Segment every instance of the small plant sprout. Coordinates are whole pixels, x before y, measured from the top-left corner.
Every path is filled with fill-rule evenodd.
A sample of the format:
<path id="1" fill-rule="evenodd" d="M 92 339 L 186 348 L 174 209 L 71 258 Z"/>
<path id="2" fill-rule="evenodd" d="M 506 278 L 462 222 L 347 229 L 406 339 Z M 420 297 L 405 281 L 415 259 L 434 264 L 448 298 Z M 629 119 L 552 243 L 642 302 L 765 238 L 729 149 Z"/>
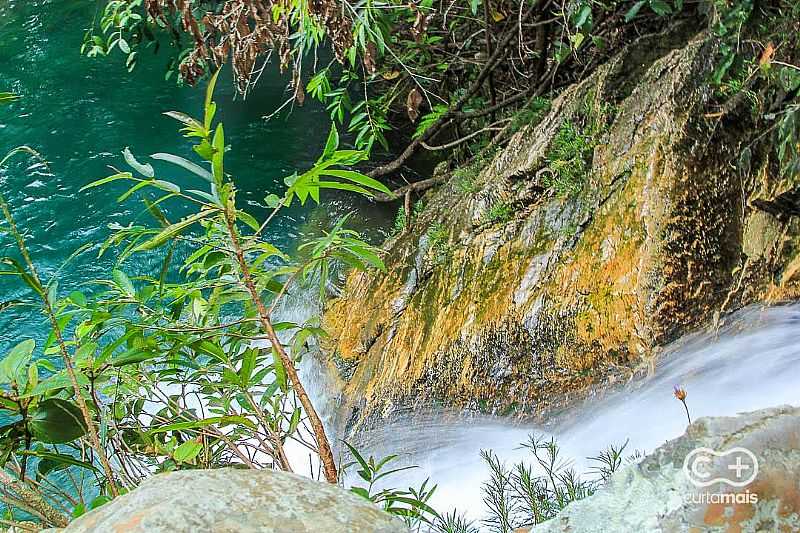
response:
<path id="1" fill-rule="evenodd" d="M 689 424 L 691 424 L 691 419 L 690 415 L 686 401 L 687 393 L 685 389 L 679 385 L 675 385 L 673 392 L 674 396 L 683 404 Z"/>

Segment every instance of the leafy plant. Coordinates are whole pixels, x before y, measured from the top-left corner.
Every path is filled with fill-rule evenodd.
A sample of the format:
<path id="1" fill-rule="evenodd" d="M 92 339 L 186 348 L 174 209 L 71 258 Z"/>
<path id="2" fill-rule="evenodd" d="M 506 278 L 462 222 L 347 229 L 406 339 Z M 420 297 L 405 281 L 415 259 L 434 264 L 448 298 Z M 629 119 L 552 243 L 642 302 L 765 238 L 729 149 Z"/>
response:
<path id="1" fill-rule="evenodd" d="M 83 190 L 129 183 L 119 202 L 140 199 L 151 221 L 112 226 L 114 232 L 100 247 L 100 254 L 117 251 L 118 265 L 107 278 L 87 282 L 87 291 L 60 292 L 57 279 L 41 280 L 7 203 L 0 197 L 6 231 L 16 239 L 18 255 L 0 259 L 0 274 L 19 279 L 39 301 L 53 329 L 40 354 L 61 356 L 62 370 L 37 355 L 33 340 L 20 343 L 0 363 L 0 408 L 10 421 L 0 429 L 0 450 L 6 470 L 0 471 L 0 482 L 16 496 L 12 503 L 39 518 L 44 525 L 65 526 L 68 514 L 77 515 L 133 487 L 153 472 L 192 468 L 210 468 L 235 464 L 250 468 L 291 469 L 284 447 L 292 439 L 319 454 L 325 479 L 338 482 L 338 473 L 322 423 L 294 368 L 309 345 L 324 334 L 313 317 L 303 323 L 274 320 L 274 311 L 299 283 L 314 282 L 324 287 L 332 265 L 384 269 L 379 252 L 346 227 L 346 216 L 321 236 L 299 244 L 302 260 L 294 260 L 262 235 L 281 210 L 293 203 L 319 202 L 324 191 L 341 190 L 366 195 L 390 192 L 379 182 L 349 168 L 366 156 L 363 151 L 340 148 L 337 130 L 333 127 L 321 157 L 308 169 L 285 178 L 286 190 L 266 197 L 270 212 L 262 222 L 237 206 L 235 180 L 225 170 L 226 141 L 223 124 L 214 122 L 216 107 L 212 97 L 217 74 L 209 82 L 202 120 L 175 111 L 166 114 L 181 123 L 199 161 L 159 152 L 151 159 L 190 173 L 194 183 L 185 188 L 163 177 L 154 166 L 125 149 L 123 156 L 129 168 L 89 183 Z M 52 472 L 68 470 L 74 485 L 47 492 L 27 483 L 33 468 L 44 482 Z M 156 272 L 135 275 L 124 271 L 129 258 L 142 255 L 161 260 Z M 170 220 L 160 206 L 180 202 L 193 208 L 182 220 Z M 267 340 L 267 348 L 253 344 L 256 339 Z M 97 481 L 84 484 L 84 473 Z M 36 153 L 23 147 L 13 153 Z"/>
<path id="2" fill-rule="evenodd" d="M 593 470 L 599 477 L 587 479 L 581 476 L 571 467 L 571 463 L 563 459 L 557 442 L 553 438 L 547 439 L 531 435 L 523 447 L 530 452 L 531 464 L 520 462 L 507 468 L 492 451 L 482 451 L 481 455 L 490 470 L 490 476 L 483 486 L 485 504 L 491 515 L 483 522 L 489 530 L 504 533 L 510 533 L 521 527 L 536 525 L 549 520 L 571 503 L 589 496 L 622 465 L 622 454 L 628 442 L 619 447 L 612 446 L 589 460 L 596 465 Z"/>
<path id="3" fill-rule="evenodd" d="M 534 126 L 540 122 L 551 109 L 551 103 L 549 99 L 542 97 L 535 97 L 529 102 L 527 106 L 515 113 L 509 126 L 510 132 L 515 132 L 526 126 Z"/>
<path id="4" fill-rule="evenodd" d="M 593 154 L 600 137 L 606 128 L 606 120 L 611 108 L 606 104 L 596 104 L 594 91 L 590 91 L 586 96 L 581 110 L 574 119 L 562 122 L 551 143 L 545 158 L 548 166 L 542 180 L 544 185 L 561 197 L 573 196 L 581 191 L 590 174 Z"/>
<path id="5" fill-rule="evenodd" d="M 402 517 L 409 528 L 417 528 L 423 524 L 432 525 L 439 517 L 438 513 L 427 504 L 436 490 L 436 486 L 428 487 L 429 480 L 425 480 L 418 488 L 410 488 L 403 490 L 392 488 L 377 488 L 380 481 L 396 473 L 417 467 L 413 466 L 386 469 L 398 457 L 394 454 L 378 460 L 371 456 L 366 460 L 351 444 L 344 442 L 355 461 L 344 467 L 356 466 L 358 476 L 368 485 L 364 486 L 351 486 L 350 491 L 378 505 L 386 512 Z"/>
<path id="6" fill-rule="evenodd" d="M 424 200 L 419 200 L 412 205 L 411 212 L 411 220 L 407 222 L 406 211 L 402 205 L 398 210 L 393 223 L 391 234 L 394 235 L 401 233 L 405 230 L 407 226 L 414 223 L 424 209 L 425 205 Z"/>
<path id="7" fill-rule="evenodd" d="M 513 216 L 514 211 L 511 205 L 504 202 L 496 202 L 490 206 L 490 207 L 484 214 L 481 221 L 485 224 L 504 223 L 509 221 Z"/>
<path id="8" fill-rule="evenodd" d="M 426 232 L 428 240 L 428 246 L 432 253 L 434 263 L 440 265 L 446 262 L 452 251 L 448 244 L 448 238 L 447 229 L 444 224 L 440 222 L 436 222 L 430 226 Z"/>
<path id="9" fill-rule="evenodd" d="M 127 56 L 126 65 L 129 72 L 135 68 L 139 52 L 131 46 L 142 41 L 145 37 L 152 41 L 154 38 L 144 23 L 144 17 L 137 12 L 143 8 L 143 0 L 111 0 L 104 7 L 99 20 L 100 34 L 95 34 L 90 31 L 85 34 L 80 52 L 88 57 L 105 56 L 109 54 L 116 48 Z"/>

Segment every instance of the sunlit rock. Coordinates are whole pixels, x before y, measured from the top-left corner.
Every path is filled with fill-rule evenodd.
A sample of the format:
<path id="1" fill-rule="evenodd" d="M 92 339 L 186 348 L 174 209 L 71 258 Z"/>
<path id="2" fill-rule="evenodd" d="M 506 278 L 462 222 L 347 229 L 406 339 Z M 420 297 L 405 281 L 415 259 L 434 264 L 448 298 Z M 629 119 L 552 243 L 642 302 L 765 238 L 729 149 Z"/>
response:
<path id="1" fill-rule="evenodd" d="M 214 470 L 189 470 L 157 475 L 146 480 L 135 490 L 77 519 L 61 532 L 68 533 L 98 532 L 137 533 L 313 533 L 351 532 L 356 533 L 399 533 L 408 531 L 400 520 L 392 517 L 362 498 L 335 486 L 287 473 L 265 470 L 218 469 Z"/>

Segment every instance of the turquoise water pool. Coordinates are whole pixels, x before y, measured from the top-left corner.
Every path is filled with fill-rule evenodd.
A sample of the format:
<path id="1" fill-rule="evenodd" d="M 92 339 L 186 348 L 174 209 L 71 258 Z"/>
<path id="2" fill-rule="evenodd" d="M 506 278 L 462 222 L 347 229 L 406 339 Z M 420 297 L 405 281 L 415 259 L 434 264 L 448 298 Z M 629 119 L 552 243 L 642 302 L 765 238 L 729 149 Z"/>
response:
<path id="1" fill-rule="evenodd" d="M 97 3 L 91 0 L 0 0 L 0 90 L 10 90 L 22 96 L 18 102 L 0 110 L 0 154 L 19 144 L 28 144 L 50 161 L 50 173 L 22 158 L 0 172 L 0 187 L 13 206 L 19 225 L 25 229 L 33 256 L 45 276 L 54 273 L 72 252 L 87 243 L 100 243 L 109 233 L 108 224 L 148 218 L 139 202 L 116 203 L 116 197 L 127 188 L 122 183 L 79 193 L 80 187 L 111 172 L 109 166 L 126 167 L 120 152 L 127 146 L 141 159 L 154 152 L 168 152 L 191 157 L 189 146 L 177 131 L 179 124 L 161 113 L 174 109 L 200 115 L 204 91 L 164 80 L 168 54 L 142 55 L 134 73 L 126 72 L 124 58 L 90 59 L 79 55 L 84 31 L 91 23 Z M 284 101 L 286 80 L 275 68 L 263 75 L 257 88 L 245 101 L 235 96 L 229 76 L 224 71 L 215 97 L 232 150 L 226 158 L 226 169 L 235 175 L 240 189 L 239 202 L 256 215 L 264 211 L 263 197 L 281 187 L 283 178 L 298 168 L 307 168 L 317 157 L 329 130 L 329 120 L 322 106 L 308 105 L 267 123 L 263 118 Z M 22 337 L 43 337 L 46 333 L 40 313 L 16 307 L 0 314 L 0 355 Z M 73 260 L 59 275 L 60 292 L 64 295 L 88 279 L 107 277 L 115 258 L 111 254 L 98 259 L 96 247 Z M 269 237 L 280 246 L 289 247 L 308 226 L 308 219 L 326 219 L 296 208 L 276 222 Z M 0 302 L 24 296 L 22 286 L 14 280 L 0 279 Z M 149 273 L 158 272 L 158 256 L 150 256 L 151 265 L 141 258 L 127 268 Z M 355 205 L 352 198 L 330 199 L 327 212 L 343 212 Z M 176 176 L 175 167 L 154 165 L 159 174 L 187 185 L 190 176 Z M 164 208 L 173 220 L 181 215 L 182 206 L 172 203 Z M 0 255 L 10 251 L 10 239 L 5 237 Z"/>

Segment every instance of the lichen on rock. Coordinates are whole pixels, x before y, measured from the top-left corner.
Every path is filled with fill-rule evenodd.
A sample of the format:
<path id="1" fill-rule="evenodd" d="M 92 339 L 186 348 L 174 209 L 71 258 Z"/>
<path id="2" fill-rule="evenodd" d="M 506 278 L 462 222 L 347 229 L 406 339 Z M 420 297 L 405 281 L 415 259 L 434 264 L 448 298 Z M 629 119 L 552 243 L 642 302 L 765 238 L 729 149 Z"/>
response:
<path id="1" fill-rule="evenodd" d="M 582 82 L 562 92 L 540 122 L 521 129 L 478 173 L 468 191 L 452 180 L 425 196 L 425 207 L 409 230 L 387 242 L 387 274 L 352 273 L 341 296 L 328 304 L 323 323 L 330 336 L 323 347 L 329 358 L 348 369 L 344 385 L 346 430 L 352 431 L 413 406 L 434 404 L 531 417 L 551 409 L 593 384 L 625 377 L 652 364 L 660 346 L 749 302 L 792 296 L 798 289 L 797 223 L 788 206 L 798 186 L 775 174 L 768 150 L 753 141 L 758 135 L 735 117 L 706 118 L 710 92 L 705 82 L 711 73 L 716 40 L 683 24 L 664 34 L 643 36 Z M 571 167 L 566 186 L 554 186 L 553 146 L 584 134 L 591 124 L 590 153 L 584 176 Z M 747 153 L 747 166 L 731 164 Z M 435 243 L 427 237 L 436 228 Z"/>

